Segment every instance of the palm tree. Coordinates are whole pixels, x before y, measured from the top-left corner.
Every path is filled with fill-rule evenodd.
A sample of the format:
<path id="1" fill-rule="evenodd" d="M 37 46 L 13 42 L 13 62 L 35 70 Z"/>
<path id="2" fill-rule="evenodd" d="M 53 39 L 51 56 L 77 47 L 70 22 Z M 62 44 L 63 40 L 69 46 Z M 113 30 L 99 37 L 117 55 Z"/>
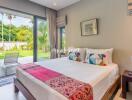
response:
<path id="1" fill-rule="evenodd" d="M 8 18 L 10 22 L 9 33 L 9 40 L 8 38 L 9 42 L 11 41 L 11 37 L 12 27 L 12 19 L 16 17 L 16 16 L 9 14 L 7 14 Z"/>
<path id="2" fill-rule="evenodd" d="M 41 49 L 46 52 L 49 46 L 48 37 L 48 30 L 47 23 L 45 22 L 40 22 L 39 24 L 38 31 L 39 29 L 38 38 L 38 42 Z"/>

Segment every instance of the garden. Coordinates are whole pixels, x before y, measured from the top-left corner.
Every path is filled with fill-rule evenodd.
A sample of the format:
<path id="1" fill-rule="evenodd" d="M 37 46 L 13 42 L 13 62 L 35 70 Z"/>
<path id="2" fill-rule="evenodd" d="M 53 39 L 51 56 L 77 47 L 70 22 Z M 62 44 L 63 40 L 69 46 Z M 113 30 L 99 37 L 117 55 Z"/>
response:
<path id="1" fill-rule="evenodd" d="M 31 18 L 32 19 L 16 16 L 9 14 L 1 13 L 0 16 L 1 20 L 0 18 L 0 59 L 3 59 L 6 53 L 19 52 L 19 57 L 22 57 L 33 56 L 33 19 Z M 45 21 L 39 21 L 38 23 L 37 42 L 38 46 L 38 50 L 37 55 L 38 53 L 38 58 L 49 58 L 50 53 L 49 52 L 50 49 L 48 37 L 47 22 Z M 27 24 L 26 24 L 20 20 L 25 20 Z M 19 22 L 14 22 L 17 21 Z"/>

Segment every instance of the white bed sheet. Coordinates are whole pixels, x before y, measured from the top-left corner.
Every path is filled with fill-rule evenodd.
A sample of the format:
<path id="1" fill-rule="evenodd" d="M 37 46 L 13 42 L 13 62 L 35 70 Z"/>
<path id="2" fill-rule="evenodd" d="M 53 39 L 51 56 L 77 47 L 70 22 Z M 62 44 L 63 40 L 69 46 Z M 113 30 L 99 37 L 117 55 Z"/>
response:
<path id="1" fill-rule="evenodd" d="M 72 78 L 79 80 L 83 82 L 88 83 L 93 87 L 93 92 L 94 100 L 100 100 L 108 89 L 115 81 L 119 76 L 119 72 L 118 65 L 116 64 L 111 64 L 107 66 L 101 67 L 101 66 L 86 64 L 81 62 L 71 61 L 66 58 L 58 58 L 60 59 L 49 60 L 41 62 L 37 62 L 37 64 L 41 65 L 47 68 L 63 74 Z M 17 68 L 17 77 L 24 85 L 33 95 L 37 100 L 67 100 L 67 98 L 66 98 L 62 95 L 45 84 L 32 76 L 25 72 L 19 68 Z"/>

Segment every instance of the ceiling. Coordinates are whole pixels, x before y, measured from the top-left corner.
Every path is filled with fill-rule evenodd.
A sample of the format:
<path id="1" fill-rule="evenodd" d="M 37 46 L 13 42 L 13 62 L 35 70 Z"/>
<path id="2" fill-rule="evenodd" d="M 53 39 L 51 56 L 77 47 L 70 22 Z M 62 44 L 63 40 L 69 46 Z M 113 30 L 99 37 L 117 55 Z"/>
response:
<path id="1" fill-rule="evenodd" d="M 30 1 L 41 5 L 44 6 L 57 10 L 59 10 L 73 4 L 80 1 L 81 0 L 30 0 Z"/>

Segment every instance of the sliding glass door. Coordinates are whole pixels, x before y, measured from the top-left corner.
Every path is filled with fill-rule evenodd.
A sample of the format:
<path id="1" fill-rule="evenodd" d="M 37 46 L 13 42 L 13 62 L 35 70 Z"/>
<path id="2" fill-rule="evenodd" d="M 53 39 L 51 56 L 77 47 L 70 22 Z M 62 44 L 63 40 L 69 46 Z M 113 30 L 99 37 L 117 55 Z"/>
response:
<path id="1" fill-rule="evenodd" d="M 37 61 L 42 61 L 48 59 L 49 59 L 50 55 L 50 47 L 49 38 L 48 29 L 48 25 L 46 20 L 41 18 L 37 18 Z"/>
<path id="2" fill-rule="evenodd" d="M 0 78 L 10 75 L 14 74 L 16 71 L 16 61 L 17 59 L 20 64 L 31 63 L 33 62 L 33 16 L 18 12 L 6 9 L 4 9 L 0 8 L 0 65 L 5 66 L 6 71 L 5 69 L 4 71 L 2 67 L 0 67 Z M 7 63 L 7 59 L 8 60 L 11 59 L 13 59 L 9 62 L 11 63 Z M 8 68 L 9 67 L 11 68 Z"/>
<path id="3" fill-rule="evenodd" d="M 15 52 L 19 53 L 19 63 L 26 63 L 28 59 L 29 64 L 30 63 L 33 62 L 33 30 L 33 22 L 32 24 L 33 17 L 29 15 L 24 14 L 12 11 L 6 10 L 5 9 L 5 13 L 1 8 L 0 11 L 0 65 L 6 54 L 10 53 L 11 54 Z"/>
<path id="4" fill-rule="evenodd" d="M 18 61 L 18 62 L 22 64 L 35 62 L 38 61 L 43 61 L 50 58 L 50 47 L 48 29 L 48 25 L 46 19 L 47 18 L 44 18 L 32 15 L 25 13 L 15 11 L 6 9 L 0 9 L 0 64 L 2 65 L 6 54 L 10 54 L 17 53 L 19 54 Z M 5 74 L 4 70 L 1 67 L 0 69 L 0 77 L 3 77 Z M 11 73 L 16 71 L 14 67 L 13 70 L 11 68 Z M 8 74 L 10 74 L 9 72 Z"/>
<path id="5" fill-rule="evenodd" d="M 18 52 L 19 54 L 19 62 L 22 63 L 30 63 L 34 61 L 38 61 L 42 60 L 49 59 L 50 55 L 50 47 L 48 29 L 48 25 L 46 19 L 44 18 L 39 17 L 35 16 L 29 15 L 17 12 L 14 13 L 12 10 L 12 13 L 6 13 L 0 10 L 0 64 L 4 58 L 5 54 L 9 53 Z"/>
<path id="6" fill-rule="evenodd" d="M 66 47 L 66 40 L 65 27 L 61 27 L 60 30 L 60 49 L 64 50 Z"/>

